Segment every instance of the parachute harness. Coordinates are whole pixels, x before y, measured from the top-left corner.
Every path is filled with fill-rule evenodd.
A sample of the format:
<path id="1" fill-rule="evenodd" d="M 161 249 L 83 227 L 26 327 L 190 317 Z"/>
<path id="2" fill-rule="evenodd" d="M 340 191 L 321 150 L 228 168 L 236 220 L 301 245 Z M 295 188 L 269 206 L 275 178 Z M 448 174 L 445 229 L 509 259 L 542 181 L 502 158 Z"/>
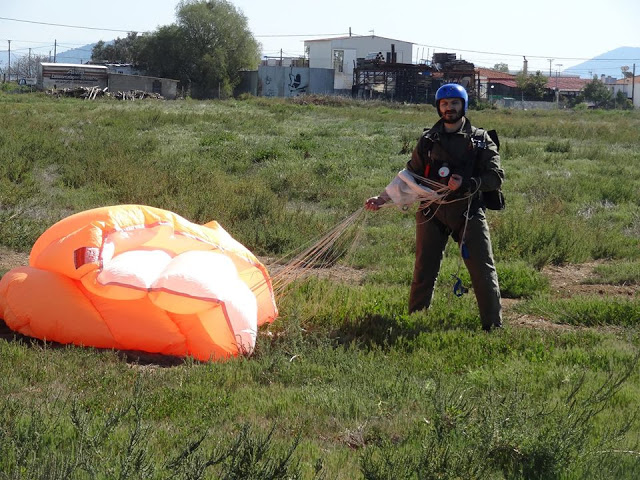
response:
<path id="1" fill-rule="evenodd" d="M 457 268 L 456 273 L 451 275 L 455 281 L 453 288 L 453 293 L 458 297 L 460 297 L 466 293 L 468 293 L 468 288 L 464 286 L 460 277 L 459 277 L 462 261 L 462 259 L 469 259 L 469 252 L 465 242 L 466 233 L 468 222 L 470 217 L 471 201 L 473 194 L 468 197 L 467 211 L 464 214 L 465 220 L 460 241 L 460 256 L 457 261 Z"/>

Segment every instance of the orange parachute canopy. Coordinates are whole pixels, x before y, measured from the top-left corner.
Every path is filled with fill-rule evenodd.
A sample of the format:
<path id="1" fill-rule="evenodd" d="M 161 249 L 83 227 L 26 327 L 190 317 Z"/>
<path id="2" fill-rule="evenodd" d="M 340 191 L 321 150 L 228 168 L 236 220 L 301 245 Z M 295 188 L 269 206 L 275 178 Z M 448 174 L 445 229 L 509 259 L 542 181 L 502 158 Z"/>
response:
<path id="1" fill-rule="evenodd" d="M 203 361 L 222 359 L 241 354 L 250 354 L 254 349 L 258 326 L 276 319 L 277 312 L 271 280 L 265 267 L 248 249 L 234 239 L 215 221 L 202 226 L 192 223 L 172 212 L 141 205 L 120 205 L 89 210 L 67 217 L 46 230 L 33 246 L 28 266 L 13 269 L 0 279 L 0 314 L 9 328 L 24 335 L 67 344 L 142 351 L 177 356 L 190 356 Z"/>

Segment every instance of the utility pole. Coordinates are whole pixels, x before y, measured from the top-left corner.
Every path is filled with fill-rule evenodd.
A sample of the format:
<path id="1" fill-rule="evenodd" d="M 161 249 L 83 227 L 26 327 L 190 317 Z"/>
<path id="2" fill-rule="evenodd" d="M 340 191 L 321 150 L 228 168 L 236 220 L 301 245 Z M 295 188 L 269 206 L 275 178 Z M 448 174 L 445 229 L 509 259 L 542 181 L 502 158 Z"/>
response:
<path id="1" fill-rule="evenodd" d="M 550 65 L 549 68 L 549 75 L 550 79 L 552 75 L 552 64 L 553 60 L 556 60 L 554 59 L 548 59 Z"/>
<path id="2" fill-rule="evenodd" d="M 56 63 L 57 47 L 57 40 L 58 39 L 54 40 L 54 52 L 53 63 Z"/>
<path id="3" fill-rule="evenodd" d="M 31 48 L 29 48 L 28 65 L 28 77 L 31 78 Z"/>
<path id="4" fill-rule="evenodd" d="M 8 71 L 9 83 L 11 80 L 11 40 L 8 40 Z"/>
<path id="5" fill-rule="evenodd" d="M 559 67 L 564 66 L 561 64 L 556 64 L 557 69 L 556 70 L 556 104 L 558 109 L 559 107 L 559 96 L 560 96 L 558 87 L 558 83 Z"/>
<path id="6" fill-rule="evenodd" d="M 632 104 L 635 109 L 635 99 L 634 95 L 635 87 L 635 63 L 633 64 L 632 81 Z"/>

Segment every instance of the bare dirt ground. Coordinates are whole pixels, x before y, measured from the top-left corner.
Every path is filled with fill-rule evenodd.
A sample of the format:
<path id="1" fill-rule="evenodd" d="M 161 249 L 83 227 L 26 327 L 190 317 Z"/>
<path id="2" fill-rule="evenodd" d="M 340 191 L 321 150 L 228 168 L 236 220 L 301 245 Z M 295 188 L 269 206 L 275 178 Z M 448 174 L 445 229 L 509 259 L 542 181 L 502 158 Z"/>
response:
<path id="1" fill-rule="evenodd" d="M 15 252 L 5 247 L 0 246 L 0 273 L 19 266 L 28 265 L 29 257 L 28 253 Z"/>
<path id="2" fill-rule="evenodd" d="M 552 293 L 559 298 L 569 298 L 576 295 L 592 295 L 606 297 L 615 297 L 638 298 L 640 294 L 640 287 L 636 285 L 613 285 L 584 283 L 595 276 L 593 269 L 604 262 L 591 262 L 583 264 L 545 267 L 542 272 L 550 281 Z M 519 300 L 505 298 L 502 300 L 505 320 L 509 325 L 517 327 L 546 329 L 559 331 L 580 328 L 576 326 L 556 324 L 542 317 L 516 313 L 514 307 Z M 336 265 L 330 268 L 308 269 L 299 276 L 316 275 L 342 282 L 359 283 L 363 281 L 365 275 L 363 271 L 340 265 Z M 28 264 L 29 257 L 27 253 L 16 252 L 0 246 L 0 273 L 10 269 Z M 5 338 L 14 334 L 0 320 L 0 338 Z M 278 266 L 273 265 L 269 266 L 271 273 L 278 273 Z"/>
<path id="3" fill-rule="evenodd" d="M 579 264 L 560 266 L 548 266 L 543 269 L 542 273 L 549 279 L 552 293 L 558 298 L 570 298 L 577 295 L 590 295 L 606 297 L 619 297 L 636 298 L 640 297 L 640 287 L 636 285 L 614 285 L 591 283 L 585 283 L 595 277 L 594 268 L 605 263 L 599 261 Z M 505 319 L 510 325 L 533 328 L 540 328 L 552 330 L 568 330 L 582 328 L 574 326 L 553 323 L 543 317 L 519 314 L 515 312 L 513 308 L 519 301 L 514 299 L 502 299 Z"/>

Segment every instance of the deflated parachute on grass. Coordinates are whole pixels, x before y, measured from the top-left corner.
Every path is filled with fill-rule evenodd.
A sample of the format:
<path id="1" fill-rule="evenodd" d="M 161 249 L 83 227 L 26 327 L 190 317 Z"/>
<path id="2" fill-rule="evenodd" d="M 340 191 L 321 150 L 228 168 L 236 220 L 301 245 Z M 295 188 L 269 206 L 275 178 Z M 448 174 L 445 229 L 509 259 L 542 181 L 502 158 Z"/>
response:
<path id="1" fill-rule="evenodd" d="M 215 221 L 202 226 L 192 223 L 172 212 L 141 205 L 120 205 L 89 210 L 67 217 L 46 230 L 33 246 L 28 266 L 13 269 L 0 280 L 0 315 L 11 329 L 25 335 L 62 343 L 193 357 L 205 362 L 253 352 L 258 326 L 276 319 L 277 311 L 271 280 L 265 267 L 251 252 L 233 238 Z"/>

